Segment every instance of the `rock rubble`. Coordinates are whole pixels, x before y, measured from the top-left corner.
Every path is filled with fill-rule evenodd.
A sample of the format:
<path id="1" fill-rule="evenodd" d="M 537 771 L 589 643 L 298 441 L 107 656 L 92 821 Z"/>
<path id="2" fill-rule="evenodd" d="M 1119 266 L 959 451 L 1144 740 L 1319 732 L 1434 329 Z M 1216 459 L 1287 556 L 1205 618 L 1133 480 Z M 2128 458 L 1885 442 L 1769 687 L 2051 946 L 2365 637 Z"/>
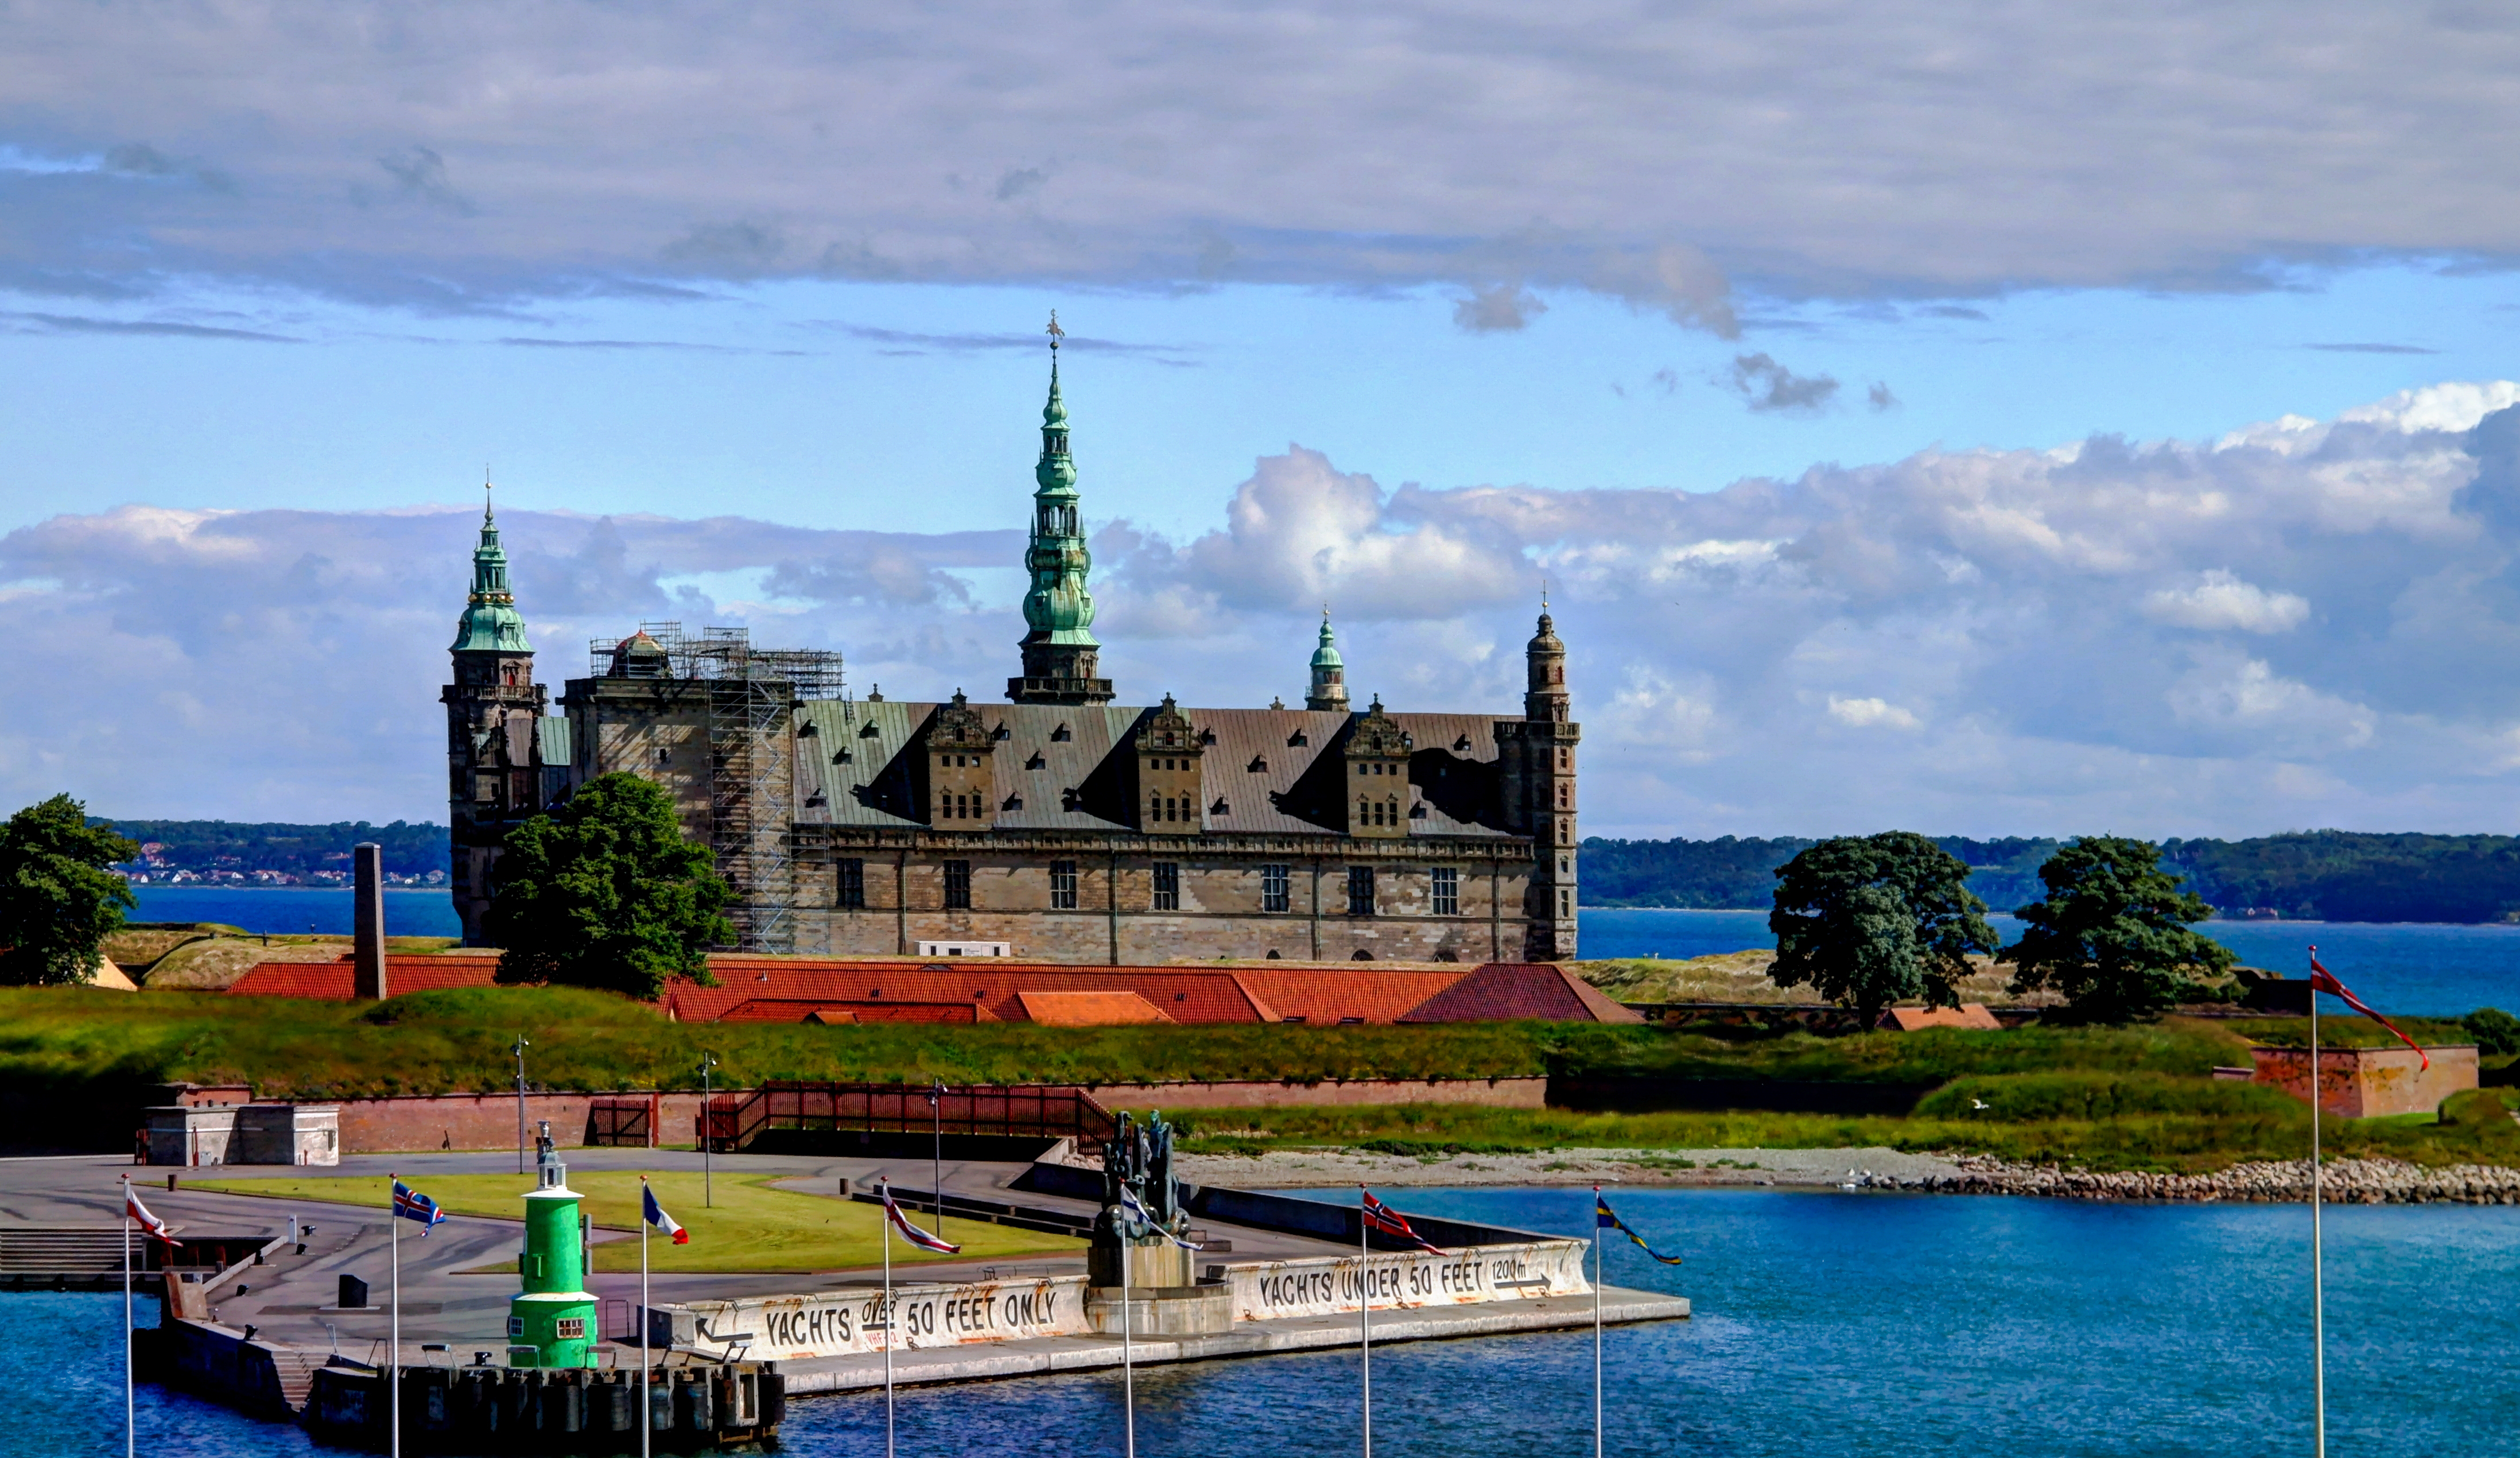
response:
<path id="1" fill-rule="evenodd" d="M 2003 1194 L 2099 1200 L 2272 1203 L 2309 1200 L 2313 1171 L 2309 1161 L 2248 1162 L 2204 1175 L 2093 1170 L 2015 1162 L 1981 1157 L 1961 1157 L 1956 1173 L 1932 1173 L 1904 1177 L 1864 1172 L 1855 1182 L 1862 1188 L 1955 1194 Z M 2349 1159 L 2325 1162 L 2321 1178 L 2322 1200 L 2336 1204 L 2419 1204 L 2520 1205 L 2520 1168 L 2471 1164 L 2430 1168 L 2396 1161 Z"/>

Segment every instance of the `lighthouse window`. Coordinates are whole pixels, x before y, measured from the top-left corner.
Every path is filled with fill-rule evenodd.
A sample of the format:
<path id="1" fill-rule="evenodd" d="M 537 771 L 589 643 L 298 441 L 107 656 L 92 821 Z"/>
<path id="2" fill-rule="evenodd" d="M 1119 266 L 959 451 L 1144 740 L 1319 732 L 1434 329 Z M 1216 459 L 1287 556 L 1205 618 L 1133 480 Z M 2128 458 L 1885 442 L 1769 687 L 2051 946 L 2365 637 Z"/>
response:
<path id="1" fill-rule="evenodd" d="M 556 1319 L 556 1339 L 560 1341 L 584 1340 L 586 1323 L 584 1317 L 564 1317 Z"/>

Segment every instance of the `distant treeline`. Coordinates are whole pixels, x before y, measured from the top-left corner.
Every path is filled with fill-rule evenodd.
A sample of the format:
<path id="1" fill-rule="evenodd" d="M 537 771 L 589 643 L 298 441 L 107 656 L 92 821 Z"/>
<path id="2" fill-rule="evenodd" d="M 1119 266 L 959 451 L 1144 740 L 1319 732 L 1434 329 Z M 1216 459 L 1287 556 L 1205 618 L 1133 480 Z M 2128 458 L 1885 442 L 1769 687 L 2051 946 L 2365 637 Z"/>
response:
<path id="1" fill-rule="evenodd" d="M 383 874 L 390 876 L 423 876 L 431 871 L 451 873 L 448 830 L 433 824 L 344 822 L 323 825 L 231 823 L 218 821 L 124 820 L 97 818 L 137 843 L 160 847 L 145 855 L 146 864 L 166 869 L 280 872 L 301 877 L 320 871 L 347 871 L 352 846 L 370 841 L 381 845 Z"/>
<path id="2" fill-rule="evenodd" d="M 2222 915 L 2272 914 L 2293 920 L 2487 923 L 2520 916 L 2520 837 L 2387 835 L 2319 831 L 2231 841 L 2175 840 L 2163 843 L 2163 861 Z M 1585 841 L 1582 878 L 1584 904 L 1601 906 L 1766 909 L 1771 903 L 1775 869 L 1816 842 L 1792 838 L 1726 838 L 1710 841 Z M 2009 911 L 2044 895 L 2037 870 L 2059 843 L 2054 839 L 1941 837 L 1936 843 L 1971 866 L 1970 888 L 1997 911 Z"/>

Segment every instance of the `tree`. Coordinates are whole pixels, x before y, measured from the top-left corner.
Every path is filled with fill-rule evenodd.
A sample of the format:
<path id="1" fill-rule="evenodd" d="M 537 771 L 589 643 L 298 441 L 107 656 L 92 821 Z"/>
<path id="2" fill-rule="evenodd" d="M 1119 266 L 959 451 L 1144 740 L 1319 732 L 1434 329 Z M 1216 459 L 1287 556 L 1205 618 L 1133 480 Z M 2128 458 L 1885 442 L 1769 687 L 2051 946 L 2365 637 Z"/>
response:
<path id="1" fill-rule="evenodd" d="M 2470 1013 L 2460 1020 L 2461 1025 L 2476 1041 L 2480 1056 L 2490 1058 L 2520 1054 L 2520 1019 L 2498 1008 L 2485 1007 Z"/>
<path id="2" fill-rule="evenodd" d="M 703 951 L 735 940 L 735 930 L 723 913 L 734 893 L 712 868 L 711 851 L 684 837 L 668 792 L 635 775 L 615 772 L 590 780 L 555 814 L 535 816 L 509 832 L 494 867 L 485 931 L 504 947 L 497 976 L 500 982 L 553 982 L 613 990 L 652 1000 L 672 975 L 713 984 Z"/>
<path id="3" fill-rule="evenodd" d="M 1769 926 L 1778 938 L 1778 955 L 1769 975 L 1780 987 L 1809 982 L 1826 998 L 1855 1008 L 1867 1028 L 1877 1023 L 1884 1008 L 1906 998 L 1921 998 L 1930 1007 L 1958 1005 L 1955 983 L 1970 972 L 1969 952 L 1993 953 L 1998 940 L 1983 917 L 1986 906 L 1963 886 L 1969 867 L 1919 834 L 1888 832 L 1868 837 L 1835 838 L 1810 846 L 1779 868 Z"/>
<path id="4" fill-rule="evenodd" d="M 2200 981 L 2226 975 L 2235 959 L 2231 951 L 2186 925 L 2211 917 L 2211 907 L 2200 897 L 2182 889 L 2183 880 L 2160 867 L 2158 846 L 2145 841 L 2099 836 L 2079 838 L 2059 847 L 2039 871 L 2048 896 L 2017 911 L 2026 931 L 1999 959 L 2017 967 L 2012 991 L 2053 990 L 2064 995 L 2071 1015 L 2084 1021 L 2119 1023 L 2155 1018 L 2194 994 Z"/>
<path id="5" fill-rule="evenodd" d="M 108 868 L 138 855 L 138 845 L 102 823 L 91 827 L 83 803 L 64 793 L 15 813 L 0 834 L 0 983 L 15 985 L 58 985 L 87 982 L 100 969 L 102 939 L 122 926 L 136 899 L 126 881 Z"/>

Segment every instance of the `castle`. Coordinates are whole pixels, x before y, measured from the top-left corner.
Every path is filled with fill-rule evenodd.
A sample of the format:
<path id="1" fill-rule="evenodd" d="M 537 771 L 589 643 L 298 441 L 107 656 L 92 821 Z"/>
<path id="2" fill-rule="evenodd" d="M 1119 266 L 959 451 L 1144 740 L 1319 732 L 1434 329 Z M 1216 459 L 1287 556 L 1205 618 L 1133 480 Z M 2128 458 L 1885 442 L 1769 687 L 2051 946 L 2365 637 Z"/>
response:
<path id="1" fill-rule="evenodd" d="M 656 623 L 592 646 L 589 677 L 567 680 L 553 716 L 516 606 L 495 521 L 486 509 L 446 689 L 455 901 L 469 943 L 480 945 L 497 847 L 508 831 L 600 773 L 634 771 L 672 792 L 688 834 L 709 844 L 736 894 L 742 949 L 836 955 L 934 955 L 953 947 L 1053 962 L 1148 965 L 1202 959 L 1556 961 L 1576 955 L 1576 746 L 1559 641 L 1545 607 L 1527 650 L 1527 688 L 1520 716 L 1355 709 L 1326 613 L 1302 708 L 1123 707 L 1098 661 L 1090 570 L 1054 337 L 1029 540 L 1020 666 L 1000 705 L 845 698 L 836 653 L 756 649 L 744 631 Z"/>

